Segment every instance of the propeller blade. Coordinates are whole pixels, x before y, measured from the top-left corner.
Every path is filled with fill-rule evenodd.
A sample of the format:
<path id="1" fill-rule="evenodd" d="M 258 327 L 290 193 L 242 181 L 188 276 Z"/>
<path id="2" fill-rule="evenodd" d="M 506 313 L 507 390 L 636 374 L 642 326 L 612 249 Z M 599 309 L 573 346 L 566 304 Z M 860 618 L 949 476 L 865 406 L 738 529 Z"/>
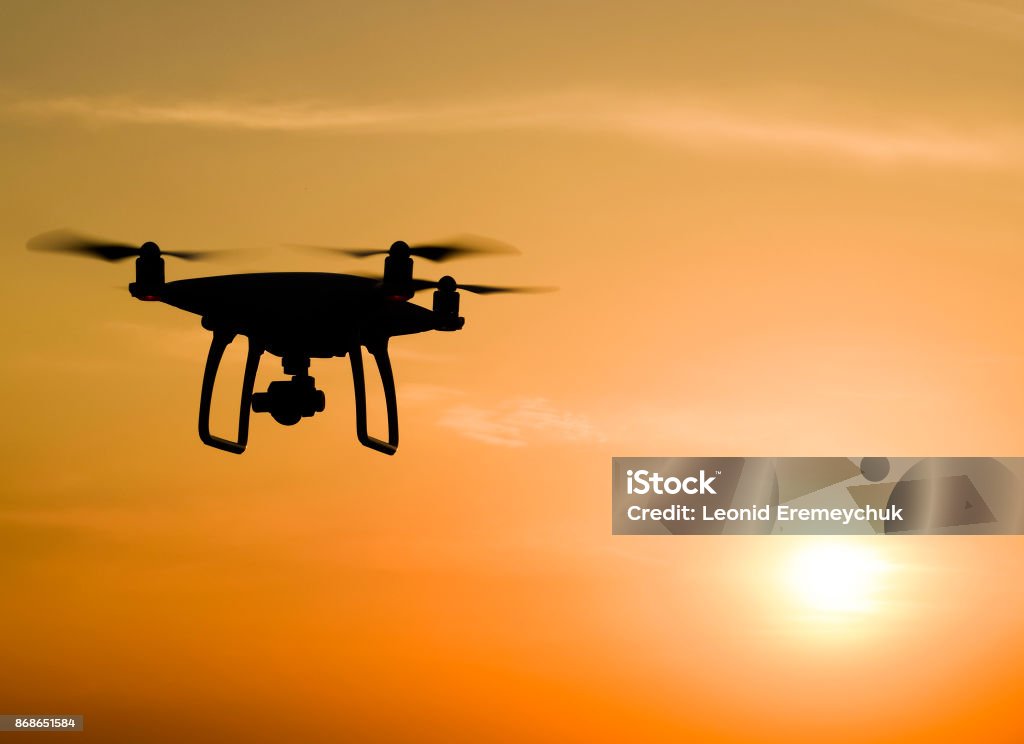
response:
<path id="1" fill-rule="evenodd" d="M 166 251 L 161 249 L 161 256 L 168 256 L 190 261 L 203 261 L 221 257 L 229 253 L 233 253 L 235 251 Z"/>
<path id="2" fill-rule="evenodd" d="M 443 262 L 458 258 L 486 255 L 514 255 L 519 253 L 514 247 L 496 240 L 474 235 L 464 235 L 441 243 L 419 244 L 408 247 L 410 255 L 435 262 Z M 339 247 L 310 244 L 288 244 L 294 247 L 329 252 L 357 258 L 362 258 L 388 254 L 390 249 L 370 249 Z"/>
<path id="3" fill-rule="evenodd" d="M 458 258 L 488 255 L 515 255 L 519 252 L 512 246 L 496 240 L 474 235 L 464 235 L 442 243 L 432 244 L 418 244 L 410 247 L 410 254 L 435 262 L 443 262 Z"/>
<path id="4" fill-rule="evenodd" d="M 59 229 L 46 232 L 31 238 L 25 246 L 31 251 L 64 253 L 99 259 L 110 262 L 118 261 L 137 256 L 141 253 L 141 247 L 123 243 L 115 243 L 85 236 L 66 229 Z M 161 251 L 160 254 L 187 260 L 202 260 L 215 256 L 218 252 L 200 251 Z"/>
<path id="5" fill-rule="evenodd" d="M 361 258 L 377 255 L 387 255 L 388 250 L 366 249 L 355 249 L 315 244 L 306 244 L 290 243 L 285 245 L 289 247 L 298 248 L 308 250 L 333 253 L 352 257 Z"/>
<path id="6" fill-rule="evenodd" d="M 139 251 L 138 247 L 127 244 L 109 242 L 86 237 L 68 230 L 53 230 L 33 237 L 27 243 L 27 248 L 34 251 L 68 253 L 96 258 L 107 261 L 117 261 L 137 255 Z"/>
<path id="7" fill-rule="evenodd" d="M 557 291 L 557 287 L 508 286 L 478 285 L 474 284 L 459 284 L 456 289 L 480 295 L 498 294 L 501 293 L 532 294 L 553 292 Z"/>
<path id="8" fill-rule="evenodd" d="M 510 286 L 501 286 L 474 284 L 457 284 L 455 289 L 480 295 L 501 294 L 529 294 L 546 293 L 558 291 L 558 287 Z M 412 288 L 417 292 L 430 289 L 437 289 L 440 280 L 412 279 Z M 364 278 L 382 282 L 384 277 L 378 275 L 359 274 Z"/>

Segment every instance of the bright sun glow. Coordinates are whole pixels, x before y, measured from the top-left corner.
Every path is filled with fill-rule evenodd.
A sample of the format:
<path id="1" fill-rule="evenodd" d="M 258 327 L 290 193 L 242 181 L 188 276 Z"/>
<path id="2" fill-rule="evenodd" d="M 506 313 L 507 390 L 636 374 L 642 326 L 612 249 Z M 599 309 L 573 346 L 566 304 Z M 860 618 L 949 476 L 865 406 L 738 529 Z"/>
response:
<path id="1" fill-rule="evenodd" d="M 876 609 L 877 595 L 883 574 L 888 570 L 888 564 L 879 557 L 874 549 L 863 544 L 842 542 L 818 542 L 801 548 L 793 558 L 789 573 L 790 586 L 804 605 L 818 613 L 840 615 L 868 613 Z"/>

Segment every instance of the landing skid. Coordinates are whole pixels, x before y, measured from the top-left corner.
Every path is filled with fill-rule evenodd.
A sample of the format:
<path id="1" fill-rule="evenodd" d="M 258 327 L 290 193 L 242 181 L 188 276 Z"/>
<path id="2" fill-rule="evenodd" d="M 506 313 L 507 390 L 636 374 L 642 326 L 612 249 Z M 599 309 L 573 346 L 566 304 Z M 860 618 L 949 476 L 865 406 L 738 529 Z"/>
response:
<path id="1" fill-rule="evenodd" d="M 234 340 L 238 334 L 232 331 L 215 329 L 207 357 L 201 391 L 198 428 L 201 441 L 208 446 L 235 454 L 243 454 L 247 445 L 254 386 L 261 358 L 265 350 L 260 342 L 250 338 L 241 392 L 237 435 L 234 441 L 211 434 L 210 415 L 214 385 L 225 350 Z M 362 354 L 363 344 L 354 343 L 349 352 L 355 398 L 357 440 L 366 447 L 391 456 L 398 450 L 398 425 L 397 396 L 386 338 L 383 342 L 369 342 L 364 345 L 374 358 L 381 379 L 387 410 L 388 433 L 386 442 L 368 434 L 365 375 Z"/>

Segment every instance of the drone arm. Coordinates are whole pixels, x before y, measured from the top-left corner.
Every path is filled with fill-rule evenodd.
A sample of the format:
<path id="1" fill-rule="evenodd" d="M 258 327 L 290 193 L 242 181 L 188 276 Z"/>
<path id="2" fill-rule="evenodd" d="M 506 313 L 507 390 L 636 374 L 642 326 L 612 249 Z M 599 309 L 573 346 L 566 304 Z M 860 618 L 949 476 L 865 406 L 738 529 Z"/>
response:
<path id="1" fill-rule="evenodd" d="M 247 444 L 252 393 L 259 364 L 264 348 L 250 338 L 241 395 L 237 440 L 232 441 L 211 435 L 209 422 L 214 384 L 223 354 L 226 348 L 233 340 L 236 334 L 228 331 L 214 330 L 203 379 L 199 411 L 199 433 L 201 441 L 206 445 L 236 454 L 244 452 Z"/>
<path id="2" fill-rule="evenodd" d="M 374 357 L 382 382 L 387 409 L 388 429 L 388 442 L 369 436 L 367 429 L 366 398 L 365 380 L 361 346 L 357 342 L 349 352 L 355 395 L 357 437 L 362 445 L 391 456 L 396 452 L 398 444 L 398 425 L 397 400 L 393 374 L 385 339 L 383 343 L 366 346 Z"/>

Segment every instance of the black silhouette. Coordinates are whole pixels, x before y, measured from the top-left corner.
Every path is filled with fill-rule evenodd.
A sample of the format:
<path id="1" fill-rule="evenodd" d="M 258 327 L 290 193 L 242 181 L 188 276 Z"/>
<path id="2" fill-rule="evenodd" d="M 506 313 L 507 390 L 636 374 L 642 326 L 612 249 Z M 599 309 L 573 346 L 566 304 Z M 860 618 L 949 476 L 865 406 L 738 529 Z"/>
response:
<path id="1" fill-rule="evenodd" d="M 279 424 L 292 425 L 325 409 L 325 397 L 308 373 L 311 358 L 349 357 L 355 392 L 357 437 L 363 445 L 391 456 L 398 447 L 398 423 L 395 384 L 387 348 L 391 337 L 431 331 L 459 331 L 466 321 L 459 314 L 459 290 L 480 294 L 536 292 L 546 288 L 458 285 L 450 275 L 436 281 L 413 278 L 413 257 L 439 262 L 470 255 L 515 253 L 509 246 L 480 238 L 467 238 L 449 243 L 414 246 L 398 241 L 385 251 L 305 246 L 360 257 L 386 254 L 383 277 L 307 272 L 250 273 L 165 281 L 163 255 L 192 260 L 210 257 L 209 253 L 163 251 L 152 241 L 139 246 L 95 240 L 59 229 L 30 239 L 28 249 L 75 254 L 113 262 L 136 256 L 136 281 L 129 285 L 130 294 L 139 300 L 160 302 L 201 316 L 203 325 L 213 336 L 205 367 L 199 407 L 199 435 L 204 444 L 237 454 L 246 450 L 250 411 L 269 413 Z M 249 344 L 241 394 L 238 431 L 234 441 L 210 433 L 209 418 L 214 383 L 224 351 L 237 336 L 247 337 Z M 373 356 L 382 381 L 387 409 L 388 431 L 387 442 L 373 437 L 367 432 L 363 347 Z M 266 392 L 252 393 L 259 364 L 264 351 L 279 357 L 288 380 L 271 382 Z M 417 291 L 433 287 L 433 305 L 429 309 L 410 302 Z"/>

